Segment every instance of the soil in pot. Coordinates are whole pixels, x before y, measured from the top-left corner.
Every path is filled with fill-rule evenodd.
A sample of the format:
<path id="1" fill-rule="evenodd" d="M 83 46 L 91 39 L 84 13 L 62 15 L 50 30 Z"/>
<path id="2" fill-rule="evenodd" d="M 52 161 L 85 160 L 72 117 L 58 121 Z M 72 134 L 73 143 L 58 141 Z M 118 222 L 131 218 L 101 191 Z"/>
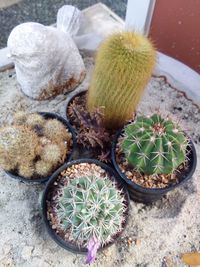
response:
<path id="1" fill-rule="evenodd" d="M 103 162 L 108 163 L 110 162 L 110 158 L 111 144 L 114 136 L 113 133 L 106 130 L 103 124 L 103 114 L 101 110 L 97 110 L 91 115 L 87 110 L 86 102 L 87 92 L 83 92 L 78 94 L 72 98 L 67 106 L 66 111 L 67 117 L 71 125 L 76 129 L 77 135 L 77 142 L 79 149 L 79 154 L 84 157 L 88 157 L 97 159 Z"/>
<path id="2" fill-rule="evenodd" d="M 52 177 L 48 184 L 43 197 L 43 205 L 46 208 L 43 208 L 43 212 L 48 214 L 43 214 L 46 221 L 47 228 L 51 228 L 50 233 L 56 242 L 65 248 L 74 252 L 83 253 L 87 252 L 87 246 L 88 240 L 76 238 L 74 238 L 74 234 L 72 230 L 72 225 L 69 224 L 67 227 L 63 227 L 63 222 L 60 218 L 59 214 L 60 204 L 60 200 L 63 196 L 64 188 L 69 187 L 72 181 L 77 181 L 78 178 L 83 177 L 95 176 L 103 180 L 107 179 L 112 181 L 112 188 L 117 191 L 120 197 L 121 204 L 119 204 L 123 206 L 123 212 L 119 211 L 120 216 L 122 216 L 119 226 L 109 239 L 109 242 L 103 244 L 102 247 L 106 246 L 110 244 L 120 235 L 124 228 L 127 221 L 129 197 L 120 180 L 115 178 L 115 173 L 112 169 L 105 165 L 95 160 L 78 160 L 72 162 L 61 168 Z M 82 212 L 85 208 L 88 212 L 88 202 L 85 203 L 87 204 L 78 211 L 78 216 L 83 216 Z M 103 213 L 102 219 L 106 225 L 105 219 L 107 215 Z M 112 227 L 111 218 L 107 222 L 109 225 L 109 227 Z M 102 194 L 94 194 L 94 198 L 99 196 Z M 80 183 L 76 187 L 80 189 Z M 95 225 L 98 229 L 99 224 Z M 77 227 L 79 227 L 79 223 L 77 223 Z M 53 228 L 53 234 L 51 233 Z M 89 224 L 92 222 L 90 220 Z"/>
<path id="3" fill-rule="evenodd" d="M 50 113 L 32 113 L 28 114 L 21 112 L 16 114 L 12 125 L 10 129 L 12 128 L 12 131 L 19 131 L 19 139 L 20 137 L 20 131 L 24 131 L 24 137 L 20 142 L 25 143 L 23 148 L 27 156 L 20 152 L 21 146 L 19 144 L 19 152 L 17 157 L 21 158 L 21 163 L 16 164 L 16 168 L 6 172 L 14 178 L 17 178 L 23 181 L 32 182 L 30 181 L 42 182 L 48 179 L 52 172 L 53 172 L 65 162 L 71 156 L 74 140 L 73 131 L 68 123 L 61 117 L 56 114 Z M 25 139 L 26 137 L 30 137 L 31 146 L 26 144 Z M 32 153 L 31 158 L 26 159 Z M 33 136 L 35 138 L 32 138 L 29 135 Z M 32 143 L 32 139 L 34 140 Z"/>

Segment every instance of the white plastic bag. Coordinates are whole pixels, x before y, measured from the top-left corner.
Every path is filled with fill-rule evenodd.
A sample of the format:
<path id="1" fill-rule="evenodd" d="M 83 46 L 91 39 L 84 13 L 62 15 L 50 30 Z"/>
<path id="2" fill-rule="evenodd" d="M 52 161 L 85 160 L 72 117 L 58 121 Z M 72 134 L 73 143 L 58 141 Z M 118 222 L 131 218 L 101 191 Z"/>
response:
<path id="1" fill-rule="evenodd" d="M 81 56 L 71 36 L 77 32 L 79 21 L 75 19 L 73 14 L 80 15 L 78 11 L 70 6 L 68 10 L 65 5 L 63 9 L 59 10 L 58 15 L 58 30 L 57 28 L 45 26 L 41 24 L 32 22 L 20 24 L 13 29 L 8 39 L 8 46 L 10 54 L 15 64 L 17 79 L 21 86 L 22 90 L 27 96 L 40 100 L 47 99 L 53 96 L 64 93 L 73 89 L 80 83 L 81 83 L 85 76 L 85 67 Z M 71 21 L 69 13 L 73 10 L 77 11 L 71 15 Z M 66 13 L 66 20 L 64 19 Z"/>
<path id="2" fill-rule="evenodd" d="M 64 5 L 58 10 L 57 17 L 57 28 L 62 31 L 65 32 L 69 33 L 72 37 L 76 35 L 77 34 L 80 27 L 80 26 L 82 15 L 81 11 L 75 7 L 70 5 Z"/>

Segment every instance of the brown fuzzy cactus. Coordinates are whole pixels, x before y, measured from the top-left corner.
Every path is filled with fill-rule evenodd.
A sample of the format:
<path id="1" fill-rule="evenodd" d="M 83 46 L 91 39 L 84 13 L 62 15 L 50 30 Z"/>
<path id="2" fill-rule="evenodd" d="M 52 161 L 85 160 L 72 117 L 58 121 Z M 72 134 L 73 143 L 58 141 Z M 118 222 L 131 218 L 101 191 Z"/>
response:
<path id="1" fill-rule="evenodd" d="M 30 162 L 27 164 L 24 163 L 19 165 L 18 170 L 19 175 L 26 178 L 30 178 L 34 175 L 35 169 L 33 163 L 34 162 Z"/>
<path id="2" fill-rule="evenodd" d="M 41 148 L 39 143 L 39 139 L 37 135 L 29 129 L 25 127 L 19 126 L 7 126 L 9 127 L 5 127 L 0 130 L 0 164 L 3 169 L 8 170 L 13 170 L 17 168 L 18 166 L 22 164 L 27 165 L 34 160 L 39 153 Z"/>
<path id="3" fill-rule="evenodd" d="M 27 113 L 26 113 L 22 111 L 19 111 L 15 113 L 14 116 L 14 125 L 25 125 L 27 118 Z"/>
<path id="4" fill-rule="evenodd" d="M 40 115 L 36 113 L 31 113 L 33 114 L 30 114 L 27 116 L 26 123 L 27 126 L 33 129 L 43 127 L 45 123 L 45 119 Z"/>
<path id="5" fill-rule="evenodd" d="M 38 113 L 32 113 L 28 114 L 24 112 L 19 112 L 15 114 L 12 126 L 8 126 L 0 129 L 0 167 L 7 171 L 11 171 L 25 178 L 35 178 L 44 177 L 50 175 L 59 165 L 63 163 L 67 155 L 71 139 L 71 134 L 61 122 L 55 119 L 46 119 Z"/>
<path id="6" fill-rule="evenodd" d="M 47 162 L 49 162 L 53 164 L 56 164 L 61 160 L 62 156 L 62 152 L 58 145 L 56 144 L 48 144 L 44 146 L 41 156 L 41 159 Z"/>
<path id="7" fill-rule="evenodd" d="M 44 126 L 44 134 L 45 136 L 53 141 L 57 142 L 68 141 L 71 139 L 71 133 L 69 133 L 69 132 L 61 122 L 55 119 L 50 119 L 48 120 L 47 120 L 45 125 Z"/>
<path id="8" fill-rule="evenodd" d="M 50 174 L 52 170 L 52 164 L 43 160 L 38 160 L 35 165 L 35 170 L 36 174 L 40 176 L 45 177 L 49 175 L 50 175 Z"/>

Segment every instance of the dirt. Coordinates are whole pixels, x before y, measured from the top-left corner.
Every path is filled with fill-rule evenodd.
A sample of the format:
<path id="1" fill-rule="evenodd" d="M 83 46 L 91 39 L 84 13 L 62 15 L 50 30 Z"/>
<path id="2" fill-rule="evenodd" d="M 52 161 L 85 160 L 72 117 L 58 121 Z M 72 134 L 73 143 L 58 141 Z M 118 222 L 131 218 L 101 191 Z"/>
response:
<path id="1" fill-rule="evenodd" d="M 126 230 L 115 244 L 98 254 L 96 262 L 90 266 L 103 267 L 164 267 L 168 261 L 175 267 L 186 267 L 181 260 L 181 255 L 187 252 L 200 251 L 200 184 L 199 180 L 200 174 L 200 161 L 198 160 L 196 171 L 192 179 L 179 188 L 174 190 L 158 201 L 151 205 L 145 205 L 131 201 L 130 216 Z M 61 248 L 51 239 L 45 229 L 41 216 L 40 198 L 45 185 L 27 185 L 13 179 L 1 171 L 0 202 L 0 267 L 15 267 L 79 267 L 83 265 L 84 256 L 73 254 Z M 198 159 L 200 155 L 200 114 L 199 109 L 180 92 L 175 90 L 161 77 L 152 77 L 139 107 L 139 112 L 146 115 L 159 109 L 161 113 L 170 114 L 177 120 L 181 120 L 182 124 L 195 143 Z M 56 112 L 65 117 L 65 105 L 67 98 L 65 94 L 47 101 L 35 101 L 23 95 L 16 80 L 16 75 L 14 69 L 0 73 L 0 125 L 11 122 L 12 114 L 17 110 Z M 88 89 L 88 83 L 93 65 L 93 58 L 84 57 L 87 69 L 87 76 L 84 82 L 75 90 L 80 91 Z"/>

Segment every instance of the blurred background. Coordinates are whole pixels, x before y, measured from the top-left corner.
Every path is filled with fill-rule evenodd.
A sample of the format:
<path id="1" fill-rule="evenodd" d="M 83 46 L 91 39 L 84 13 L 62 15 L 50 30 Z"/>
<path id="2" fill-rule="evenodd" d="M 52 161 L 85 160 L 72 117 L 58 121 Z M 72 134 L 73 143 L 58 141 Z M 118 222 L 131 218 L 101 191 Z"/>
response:
<path id="1" fill-rule="evenodd" d="M 1 22 L 0 31 L 0 49 L 6 46 L 8 36 L 12 29 L 17 25 L 24 22 L 32 21 L 41 23 L 45 25 L 49 25 L 55 23 L 56 19 L 56 15 L 59 8 L 66 4 L 75 6 L 82 10 L 83 9 L 99 2 L 98 0 L 0 0 L 0 24 Z M 109 7 L 121 17 L 124 18 L 126 11 L 127 0 L 100 0 Z"/>
<path id="2" fill-rule="evenodd" d="M 158 51 L 177 59 L 190 67 L 197 72 L 200 73 L 200 32 L 199 28 L 200 22 L 200 0 L 155 0 L 152 19 L 149 26 L 149 35 L 153 41 Z M 125 19 L 127 4 L 127 0 L 55 0 L 0 0 L 0 49 L 6 46 L 8 36 L 13 28 L 17 25 L 24 22 L 32 21 L 41 23 L 45 25 L 49 25 L 56 22 L 56 15 L 59 8 L 66 4 L 75 6 L 82 10 L 94 4 L 101 2 L 109 7 L 113 11 L 123 19 Z M 144 2 L 152 4 L 154 0 L 129 0 L 133 6 L 135 13 L 133 12 L 136 16 L 138 13 L 138 5 L 141 7 Z M 141 9 L 138 18 L 142 18 L 142 11 Z M 139 1 L 144 1 L 143 3 Z"/>

